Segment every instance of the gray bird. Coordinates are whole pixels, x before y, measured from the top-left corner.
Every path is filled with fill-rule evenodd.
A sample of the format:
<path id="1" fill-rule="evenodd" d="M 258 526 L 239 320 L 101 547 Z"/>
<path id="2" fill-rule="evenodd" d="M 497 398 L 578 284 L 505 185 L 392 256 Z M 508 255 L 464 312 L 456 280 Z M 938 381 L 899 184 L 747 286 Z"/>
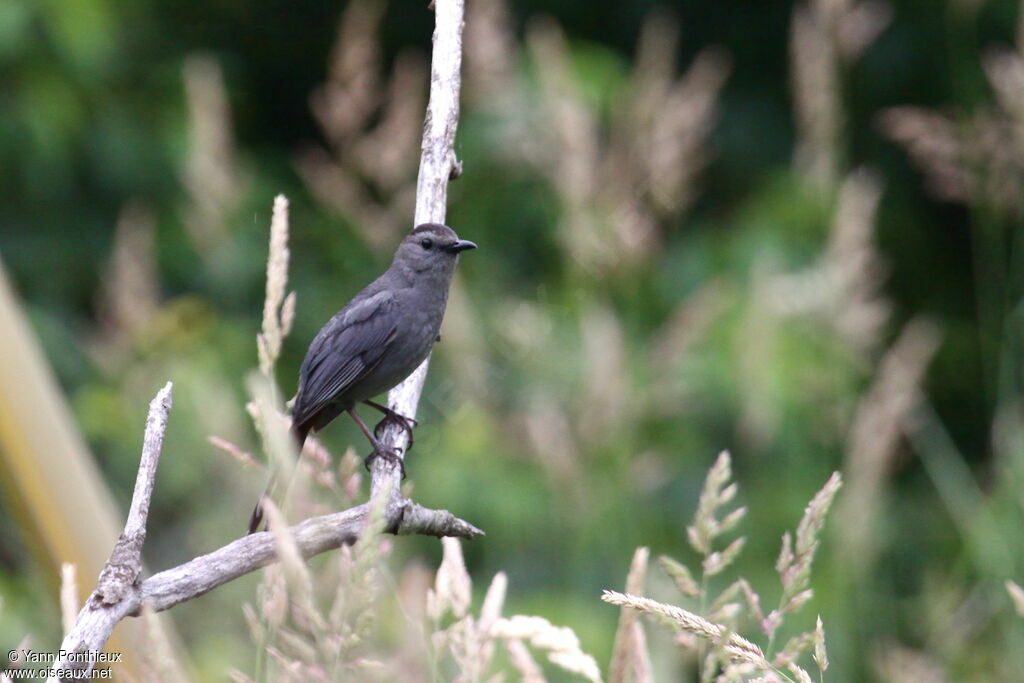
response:
<path id="1" fill-rule="evenodd" d="M 363 403 L 385 414 L 379 428 L 391 420 L 408 431 L 411 443 L 413 421 L 370 399 L 396 386 L 413 372 L 429 354 L 436 341 L 446 307 L 450 283 L 460 252 L 477 247 L 475 243 L 460 239 L 451 228 L 438 224 L 423 224 L 418 226 L 401 242 L 387 271 L 359 293 L 324 326 L 311 343 L 301 367 L 297 394 L 293 403 L 291 432 L 300 451 L 310 431 L 318 432 L 343 412 L 349 413 L 374 448 L 370 457 L 398 457 L 381 443 L 355 410 L 357 404 Z M 258 503 L 250 521 L 250 534 L 259 526 L 263 513 Z"/>

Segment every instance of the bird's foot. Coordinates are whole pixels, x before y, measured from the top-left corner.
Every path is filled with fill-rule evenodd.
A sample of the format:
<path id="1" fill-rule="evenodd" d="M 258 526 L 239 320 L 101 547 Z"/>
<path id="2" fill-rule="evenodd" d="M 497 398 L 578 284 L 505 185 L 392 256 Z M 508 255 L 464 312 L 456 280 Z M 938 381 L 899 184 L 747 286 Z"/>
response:
<path id="1" fill-rule="evenodd" d="M 365 458 L 364 465 L 369 472 L 373 461 L 379 458 L 383 458 L 385 462 L 398 466 L 401 474 L 401 479 L 405 481 L 406 475 L 403 457 L 395 450 L 381 446 L 375 448 L 373 452 Z"/>
<path id="2" fill-rule="evenodd" d="M 414 438 L 413 429 L 419 423 L 413 418 L 407 417 L 400 414 L 389 409 L 382 420 L 374 427 L 374 433 L 377 438 L 381 438 L 386 427 L 390 424 L 396 425 L 405 431 L 408 437 L 409 442 L 407 450 L 411 449 L 414 443 Z"/>

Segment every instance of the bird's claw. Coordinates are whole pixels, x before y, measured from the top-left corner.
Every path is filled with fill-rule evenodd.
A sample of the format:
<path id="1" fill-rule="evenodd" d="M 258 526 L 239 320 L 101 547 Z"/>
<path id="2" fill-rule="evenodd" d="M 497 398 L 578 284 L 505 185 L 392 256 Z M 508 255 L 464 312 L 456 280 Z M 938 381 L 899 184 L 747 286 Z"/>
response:
<path id="1" fill-rule="evenodd" d="M 409 445 L 407 450 L 412 448 L 414 442 L 413 429 L 419 423 L 413 418 L 407 417 L 394 412 L 390 412 L 385 414 L 381 421 L 376 424 L 374 428 L 374 433 L 377 438 L 381 438 L 384 431 L 389 424 L 394 424 L 405 430 L 409 440 Z"/>
<path id="2" fill-rule="evenodd" d="M 403 457 L 398 454 L 396 450 L 381 447 L 376 449 L 364 460 L 364 465 L 367 471 L 371 471 L 371 467 L 374 460 L 378 458 L 383 458 L 385 462 L 392 464 L 397 465 L 400 471 L 403 482 L 406 477 Z"/>

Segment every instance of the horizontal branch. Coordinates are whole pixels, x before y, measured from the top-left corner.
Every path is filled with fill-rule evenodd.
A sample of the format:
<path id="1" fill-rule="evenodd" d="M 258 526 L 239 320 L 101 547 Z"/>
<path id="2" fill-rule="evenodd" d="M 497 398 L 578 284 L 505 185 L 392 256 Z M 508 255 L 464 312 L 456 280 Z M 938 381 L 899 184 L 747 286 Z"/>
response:
<path id="1" fill-rule="evenodd" d="M 143 604 L 157 613 L 198 597 L 224 584 L 261 568 L 277 560 L 272 532 L 266 531 L 242 537 L 214 551 L 173 568 L 158 573 L 139 584 L 122 585 L 121 599 L 113 605 L 90 599 L 60 648 L 68 653 L 101 651 L 115 625 L 124 617 L 140 615 Z M 290 527 L 288 531 L 302 556 L 308 558 L 357 541 L 365 527 L 369 513 L 369 502 L 344 511 L 308 519 Z M 386 510 L 385 530 L 390 533 L 404 535 L 453 536 L 470 539 L 483 535 L 481 530 L 444 510 L 431 510 L 406 499 Z M 91 664 L 66 661 L 59 667 L 65 669 L 89 669 Z"/>
<path id="2" fill-rule="evenodd" d="M 240 538 L 217 550 L 174 568 L 158 573 L 143 582 L 140 592 L 140 599 L 155 611 L 162 611 L 203 594 L 221 585 L 260 568 L 276 560 L 273 532 L 265 531 Z M 369 502 L 344 511 L 308 519 L 291 527 L 287 530 L 304 559 L 357 541 L 365 526 L 369 511 Z M 455 536 L 468 539 L 483 535 L 482 531 L 445 510 L 431 510 L 407 500 L 394 507 L 395 511 L 387 516 L 385 529 L 390 533 L 405 535 Z"/>

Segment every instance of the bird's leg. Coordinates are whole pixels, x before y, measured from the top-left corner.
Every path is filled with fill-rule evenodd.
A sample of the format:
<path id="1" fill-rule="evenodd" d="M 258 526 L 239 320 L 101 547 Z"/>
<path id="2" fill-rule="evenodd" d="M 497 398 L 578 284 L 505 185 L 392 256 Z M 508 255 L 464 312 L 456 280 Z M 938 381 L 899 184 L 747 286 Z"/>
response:
<path id="1" fill-rule="evenodd" d="M 375 450 L 368 456 L 364 462 L 365 466 L 369 471 L 373 459 L 377 457 L 383 457 L 390 462 L 398 464 L 401 472 L 403 480 L 405 476 L 404 460 L 395 451 L 386 447 L 371 432 L 366 424 L 356 412 L 354 408 L 350 408 L 347 412 L 350 414 Z"/>
<path id="2" fill-rule="evenodd" d="M 419 423 L 413 418 L 405 416 L 395 411 L 384 405 L 371 400 L 364 400 L 363 403 L 379 411 L 385 415 L 385 418 L 374 427 L 374 435 L 380 436 L 383 429 L 389 423 L 397 424 L 405 430 L 408 436 L 409 441 L 408 450 L 412 449 L 414 441 L 413 428 Z"/>
<path id="3" fill-rule="evenodd" d="M 397 412 L 384 405 L 368 399 L 362 402 L 386 415 L 389 419 L 403 423 L 409 430 L 418 425 L 418 421 L 414 418 L 408 417 Z"/>

